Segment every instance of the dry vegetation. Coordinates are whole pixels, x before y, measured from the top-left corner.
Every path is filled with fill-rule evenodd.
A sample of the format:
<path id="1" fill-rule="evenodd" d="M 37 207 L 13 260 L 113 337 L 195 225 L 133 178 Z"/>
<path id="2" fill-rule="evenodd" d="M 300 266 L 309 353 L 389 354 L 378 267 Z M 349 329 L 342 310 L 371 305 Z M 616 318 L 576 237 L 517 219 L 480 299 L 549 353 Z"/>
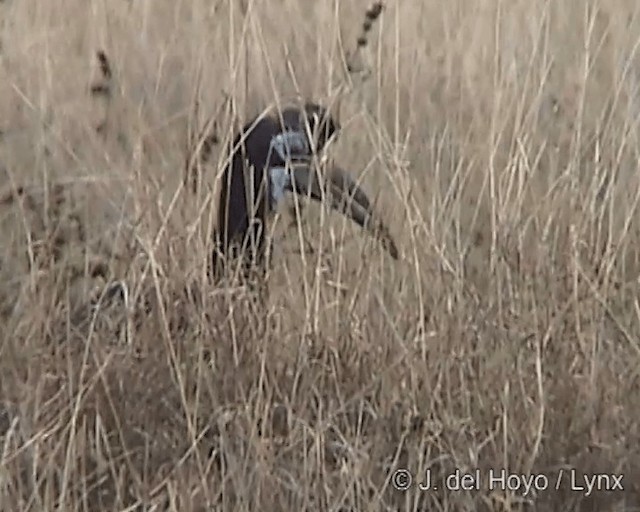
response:
<path id="1" fill-rule="evenodd" d="M 355 52 L 367 4 L 359 1 L 231 0 L 157 1 L 3 0 L 0 9 L 0 509 L 9 511 L 82 510 L 290 510 L 294 511 L 479 510 L 640 510 L 640 319 L 639 286 L 640 8 L 635 0 L 566 1 L 410 0 L 391 2 L 369 33 L 369 44 Z M 224 163 L 222 150 L 207 143 L 213 129 L 223 142 L 237 123 L 270 104 L 300 95 L 331 104 L 337 96 L 344 131 L 335 148 L 335 158 L 361 176 L 367 189 L 375 192 L 404 256 L 397 265 L 350 224 L 310 204 L 299 223 L 284 210 L 276 222 L 277 247 L 266 304 L 259 308 L 243 288 L 214 286 L 206 278 L 217 174 Z M 445 491 L 440 480 L 452 471 L 476 469 L 547 475 L 553 488 L 558 472 L 624 473 L 624 492 L 571 492 L 567 476 L 559 489 L 528 493 L 506 490 Z M 440 490 L 399 492 L 389 480 L 396 467 L 430 475 Z M 190 157 L 203 143 L 212 154 L 207 166 Z"/>

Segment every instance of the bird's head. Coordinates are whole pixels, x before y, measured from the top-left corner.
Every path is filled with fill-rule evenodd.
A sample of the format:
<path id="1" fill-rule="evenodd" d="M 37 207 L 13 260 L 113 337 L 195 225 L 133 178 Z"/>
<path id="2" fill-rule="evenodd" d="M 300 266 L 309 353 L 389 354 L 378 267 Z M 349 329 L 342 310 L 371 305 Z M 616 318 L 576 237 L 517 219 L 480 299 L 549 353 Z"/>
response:
<path id="1" fill-rule="evenodd" d="M 329 142 L 333 138 L 337 136 L 340 130 L 340 125 L 336 119 L 331 115 L 328 108 L 316 103 L 311 102 L 307 102 L 303 107 L 293 106 L 285 108 L 282 112 L 283 131 L 299 133 L 305 137 L 309 144 L 309 148 L 317 152 L 321 152 Z"/>

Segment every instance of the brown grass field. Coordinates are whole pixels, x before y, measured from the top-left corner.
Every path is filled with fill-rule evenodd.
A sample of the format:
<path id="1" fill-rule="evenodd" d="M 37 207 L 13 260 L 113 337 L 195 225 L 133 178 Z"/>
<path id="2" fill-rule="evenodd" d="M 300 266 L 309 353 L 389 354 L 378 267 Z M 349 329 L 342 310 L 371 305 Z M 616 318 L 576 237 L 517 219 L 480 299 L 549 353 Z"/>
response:
<path id="1" fill-rule="evenodd" d="M 359 51 L 357 42 L 369 4 L 360 0 L 128 0 L 0 0 L 0 510 L 5 511 L 640 511 L 640 176 L 640 4 L 633 0 L 568 1 L 554 0 L 390 0 Z M 223 146 L 240 122 L 273 105 L 300 97 L 331 104 L 344 129 L 331 154 L 365 183 L 402 251 L 397 263 L 347 220 L 309 203 L 298 217 L 285 207 L 274 220 L 275 252 L 264 303 L 257 305 L 245 287 L 210 283 L 206 273 L 215 218 L 216 178 L 225 164 Z M 197 143 L 214 130 L 220 139 L 207 162 L 199 164 Z M 455 473 L 480 476 L 469 489 L 455 489 Z M 414 482 L 407 491 L 396 489 L 406 475 L 396 470 L 410 470 Z M 503 469 L 511 476 L 506 487 L 489 479 Z M 101 69 L 96 52 L 105 52 L 111 70 Z M 430 476 L 432 489 L 417 487 Z M 594 490 L 584 484 L 598 476 Z"/>

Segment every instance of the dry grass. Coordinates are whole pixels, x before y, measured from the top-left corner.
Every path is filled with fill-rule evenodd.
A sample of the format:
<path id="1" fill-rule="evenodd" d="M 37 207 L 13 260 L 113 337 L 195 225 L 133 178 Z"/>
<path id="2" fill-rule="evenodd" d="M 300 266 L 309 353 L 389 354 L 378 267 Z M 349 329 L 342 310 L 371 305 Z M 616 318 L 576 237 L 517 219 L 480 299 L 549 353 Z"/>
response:
<path id="1" fill-rule="evenodd" d="M 369 45 L 354 55 L 366 5 L 359 1 L 167 1 L 6 0 L 0 3 L 0 506 L 2 510 L 318 510 L 335 511 L 394 510 L 640 510 L 640 369 L 639 236 L 640 9 L 634 0 L 603 0 L 599 2 L 415 0 L 391 3 L 369 33 Z M 296 94 L 330 103 L 338 96 L 343 134 L 334 155 L 373 190 L 404 255 L 397 265 L 349 224 L 310 204 L 296 230 L 284 214 L 276 223 L 277 250 L 267 305 L 260 309 L 242 289 L 215 287 L 204 278 L 215 202 L 215 178 L 225 161 L 215 145 L 209 164 L 201 167 L 196 186 L 184 187 L 183 169 L 208 119 L 224 141 L 238 121 Z M 549 477 L 549 490 L 537 492 L 488 488 L 489 469 Z M 580 474 L 624 473 L 624 492 L 570 490 L 570 469 Z M 420 480 L 429 468 L 438 491 L 394 490 L 390 475 L 406 467 Z M 470 472 L 478 468 L 483 478 L 475 491 L 446 491 L 441 479 L 456 470 Z M 110 60 L 111 77 L 100 71 L 95 55 L 102 48 Z M 553 489 L 562 470 L 561 490 Z"/>

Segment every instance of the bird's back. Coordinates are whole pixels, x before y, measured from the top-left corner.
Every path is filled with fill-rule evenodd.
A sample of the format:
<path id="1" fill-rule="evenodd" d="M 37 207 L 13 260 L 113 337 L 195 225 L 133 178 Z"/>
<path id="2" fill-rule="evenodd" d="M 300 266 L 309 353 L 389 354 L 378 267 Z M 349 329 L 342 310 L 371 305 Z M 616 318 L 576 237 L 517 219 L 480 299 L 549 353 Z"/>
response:
<path id="1" fill-rule="evenodd" d="M 265 199 L 267 184 L 265 178 L 265 169 L 268 164 L 271 140 L 279 131 L 280 127 L 272 118 L 266 117 L 258 122 L 246 124 L 233 141 L 230 148 L 230 159 L 223 171 L 219 196 L 217 228 L 215 236 L 214 265 L 217 273 L 221 267 L 221 259 L 233 259 L 237 257 L 240 250 L 251 251 L 252 259 L 261 258 L 267 205 Z"/>

